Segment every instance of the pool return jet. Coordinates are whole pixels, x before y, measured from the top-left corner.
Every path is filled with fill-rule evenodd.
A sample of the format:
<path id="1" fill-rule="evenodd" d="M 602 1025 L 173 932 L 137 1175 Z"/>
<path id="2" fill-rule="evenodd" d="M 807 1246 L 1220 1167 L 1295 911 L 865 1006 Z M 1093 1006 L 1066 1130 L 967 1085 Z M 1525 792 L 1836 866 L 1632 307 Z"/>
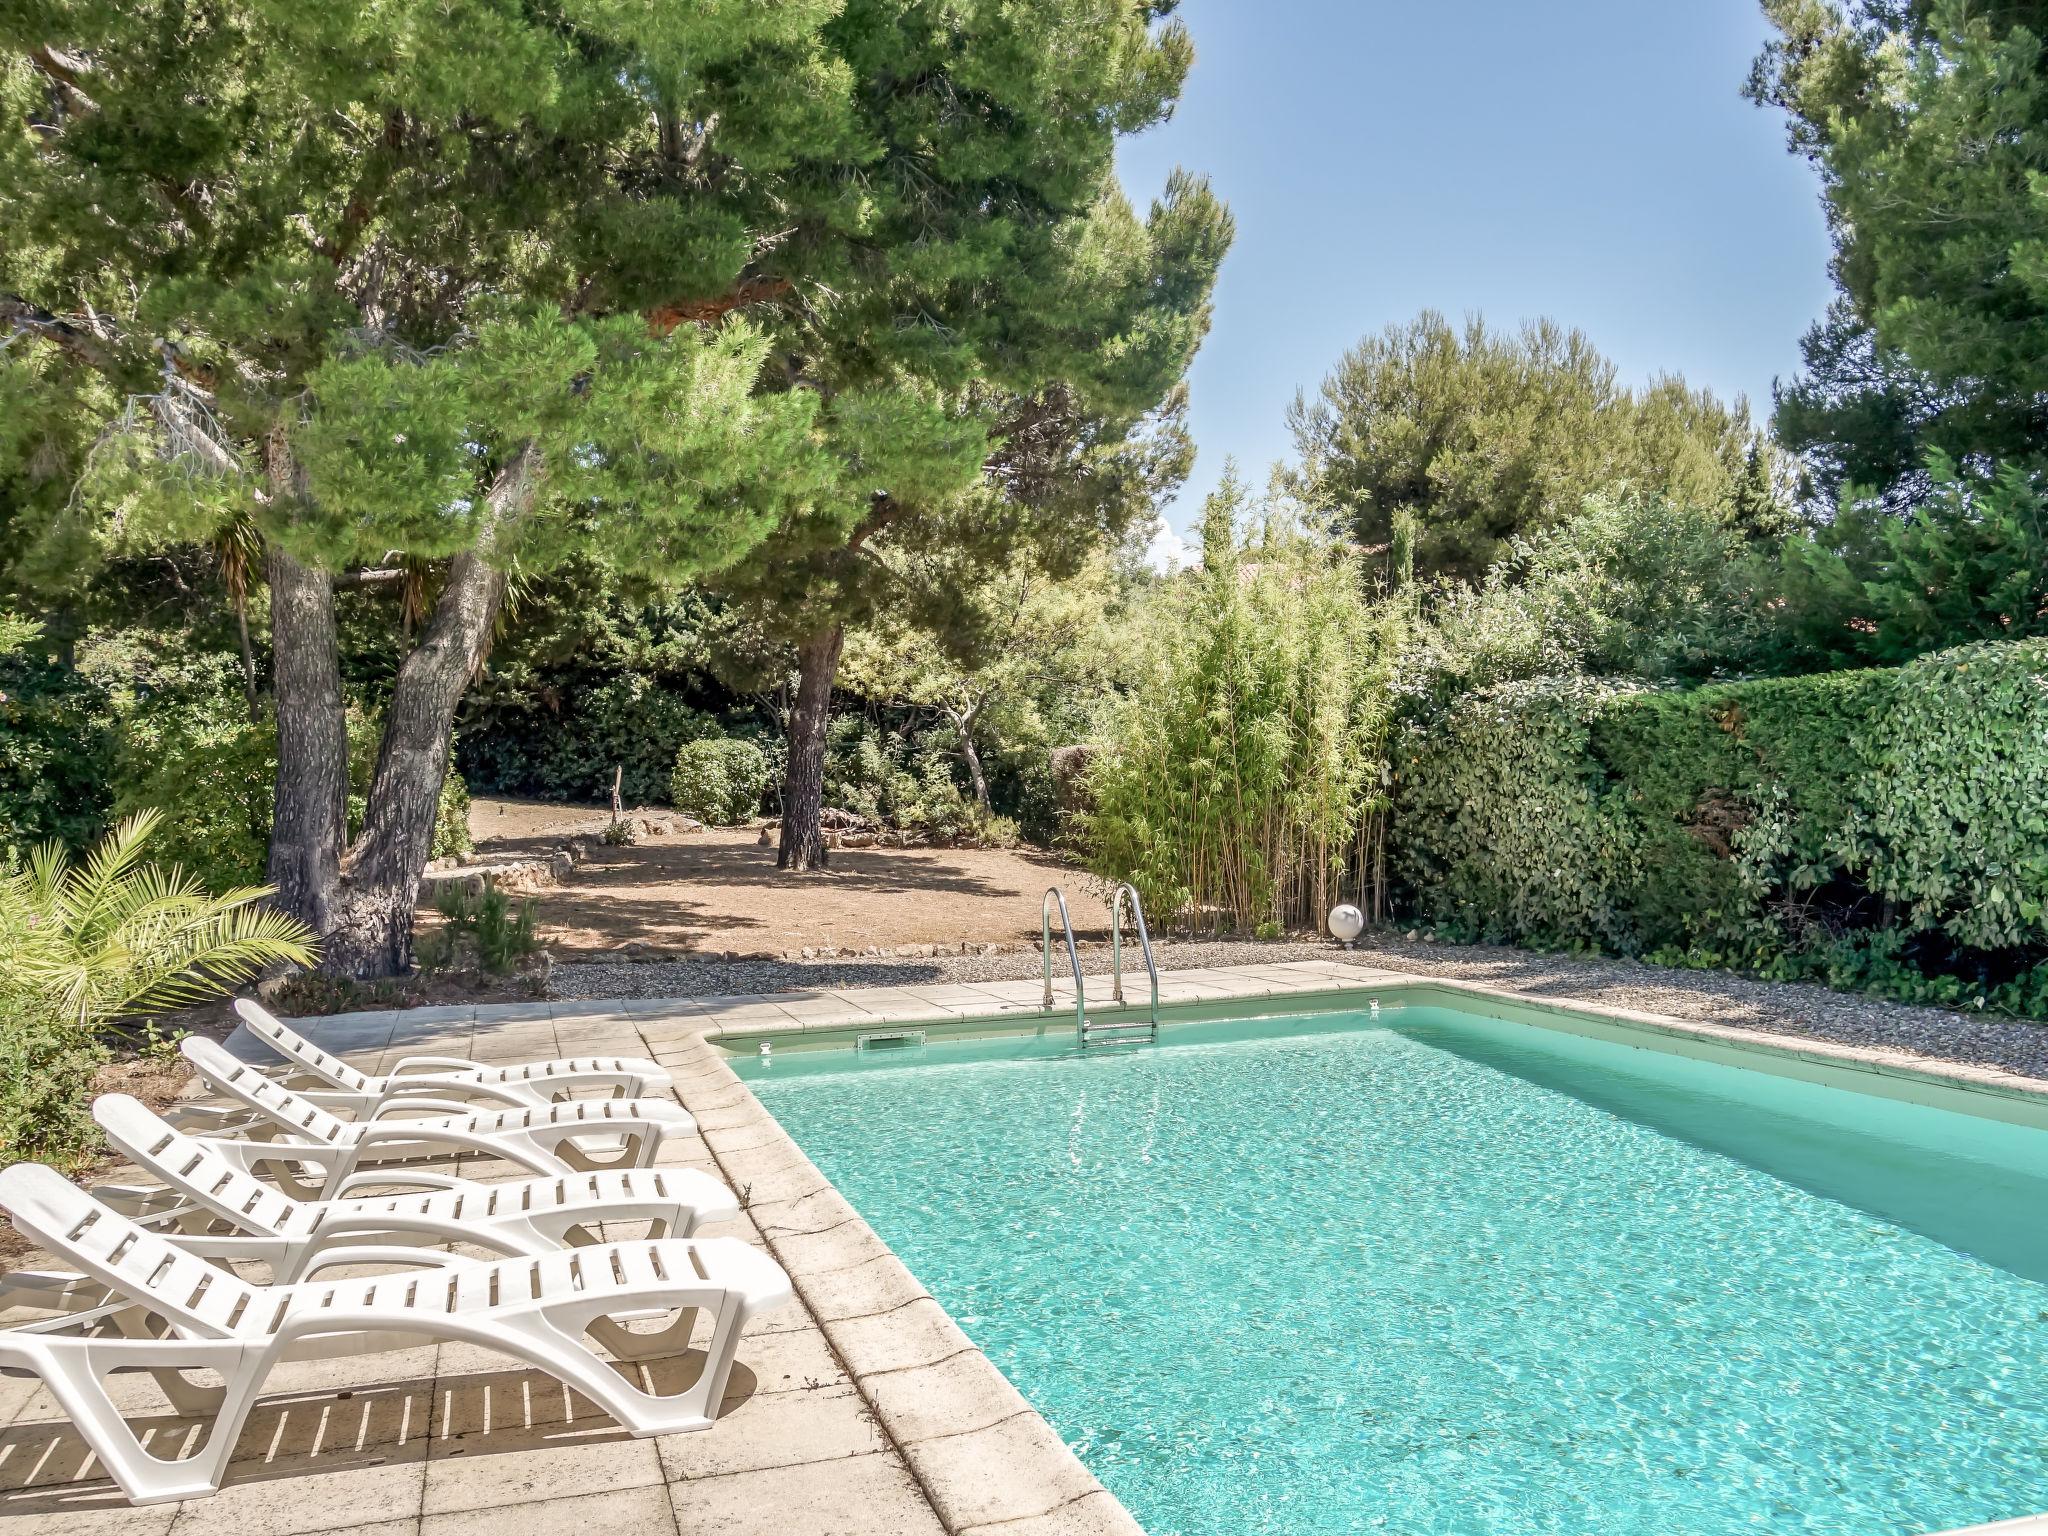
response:
<path id="1" fill-rule="evenodd" d="M 1080 1047 L 1157 1043 L 1159 1024 L 1159 982 L 1139 892 L 1127 882 L 1116 887 L 1112 902 L 1113 1001 L 1121 1006 L 1125 1002 L 1122 957 L 1123 910 L 1127 896 L 1150 983 L 1149 1017 L 1141 1019 L 1092 1020 L 1087 1014 L 1083 977 L 1066 900 L 1060 886 L 1049 887 L 1042 901 L 1043 1007 L 1049 1011 L 1056 1005 L 1052 980 L 1052 913 L 1056 904 L 1073 980 L 1077 1041 Z"/>

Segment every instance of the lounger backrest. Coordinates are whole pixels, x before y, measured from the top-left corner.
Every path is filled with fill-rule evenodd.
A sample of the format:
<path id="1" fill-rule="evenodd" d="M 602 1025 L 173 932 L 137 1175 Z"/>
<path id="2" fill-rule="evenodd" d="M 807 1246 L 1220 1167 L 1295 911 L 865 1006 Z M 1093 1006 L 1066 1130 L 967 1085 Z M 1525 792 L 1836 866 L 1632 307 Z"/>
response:
<path id="1" fill-rule="evenodd" d="M 233 1005 L 245 1028 L 288 1060 L 337 1087 L 352 1093 L 366 1093 L 372 1089 L 370 1079 L 331 1054 L 324 1051 L 250 999 L 237 999 Z"/>
<path id="2" fill-rule="evenodd" d="M 116 1148 L 137 1165 L 207 1209 L 255 1236 L 283 1233 L 297 1202 L 234 1166 L 202 1140 L 181 1133 L 139 1101 L 127 1095 L 101 1095 L 92 1105 L 92 1114 Z"/>
<path id="3" fill-rule="evenodd" d="M 211 1085 L 296 1135 L 329 1144 L 339 1142 L 345 1130 L 344 1123 L 300 1095 L 264 1077 L 258 1070 L 239 1061 L 213 1040 L 189 1034 L 180 1043 L 180 1050 Z"/>
<path id="4" fill-rule="evenodd" d="M 180 1327 L 203 1337 L 226 1337 L 244 1322 L 262 1325 L 261 1292 L 232 1273 L 176 1249 L 169 1242 L 109 1208 L 47 1166 L 19 1162 L 0 1171 L 0 1203 L 19 1229 L 68 1265 L 83 1271 L 122 1297 L 141 1304 Z"/>

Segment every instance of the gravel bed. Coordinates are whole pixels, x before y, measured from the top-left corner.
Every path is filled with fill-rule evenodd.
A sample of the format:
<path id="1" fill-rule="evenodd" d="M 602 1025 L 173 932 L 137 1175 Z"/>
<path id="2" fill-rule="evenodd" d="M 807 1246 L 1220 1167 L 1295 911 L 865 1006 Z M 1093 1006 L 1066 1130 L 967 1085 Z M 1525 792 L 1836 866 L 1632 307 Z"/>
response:
<path id="1" fill-rule="evenodd" d="M 1319 959 L 1490 983 L 1555 1000 L 1579 999 L 1684 1018 L 1856 1045 L 1886 1047 L 2048 1079 L 2048 1023 L 1895 1003 L 1803 984 L 1764 981 L 1725 972 L 1671 970 L 1624 960 L 1538 954 L 1506 948 L 1445 945 L 1381 935 L 1348 952 L 1324 942 L 1164 942 L 1154 944 L 1161 971 Z M 550 976 L 553 995 L 576 999 L 682 997 L 1024 979 L 1040 975 L 1040 956 L 1035 950 L 918 957 L 558 964 Z M 1084 966 L 1107 969 L 1108 945 L 1085 945 Z"/>

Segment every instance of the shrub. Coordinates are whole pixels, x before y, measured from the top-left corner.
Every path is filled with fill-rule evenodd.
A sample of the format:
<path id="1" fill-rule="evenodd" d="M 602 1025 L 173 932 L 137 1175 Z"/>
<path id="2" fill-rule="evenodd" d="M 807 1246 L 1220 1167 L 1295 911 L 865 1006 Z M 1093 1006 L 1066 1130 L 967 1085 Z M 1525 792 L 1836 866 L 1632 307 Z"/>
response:
<path id="1" fill-rule="evenodd" d="M 824 796 L 826 804 L 874 820 L 885 820 L 884 802 L 889 794 L 891 780 L 904 770 L 908 751 L 899 733 L 883 731 L 877 723 L 860 714 L 844 713 L 832 717 L 827 728 Z"/>
<path id="2" fill-rule="evenodd" d="M 469 782 L 495 790 L 570 801 L 602 801 L 609 797 L 615 768 L 623 768 L 622 796 L 630 804 L 650 804 L 664 799 L 677 752 L 685 743 L 716 733 L 716 721 L 646 675 L 629 671 L 593 687 L 578 687 L 566 694 L 555 709 L 524 711 L 515 727 L 506 717 L 494 720 L 491 730 L 463 734 L 459 749 L 460 763 Z"/>
<path id="3" fill-rule="evenodd" d="M 1718 685 L 1682 692 L 1631 691 L 1578 681 L 1513 684 L 1472 696 L 1404 738 L 1395 841 L 1398 869 L 1420 915 L 1458 937 L 1605 948 L 1683 965 L 1743 964 L 1779 977 L 1809 977 L 1935 1003 L 1988 1003 L 2032 1014 L 2048 1010 L 2048 641 L 1982 644 L 1924 657 L 1903 668 Z"/>
<path id="4" fill-rule="evenodd" d="M 439 968 L 456 964 L 472 953 L 479 968 L 494 975 L 507 973 L 539 947 L 536 933 L 537 903 L 529 897 L 517 904 L 491 880 L 483 880 L 478 888 L 461 881 L 442 882 L 436 893 L 436 909 L 445 921 L 442 929 L 419 947 L 422 967 Z"/>
<path id="5" fill-rule="evenodd" d="M 66 1170 L 78 1164 L 97 1144 L 97 1131 L 88 1111 L 91 1083 L 107 1053 L 97 1040 L 62 1021 L 30 998 L 0 996 L 0 1095 L 0 1165 L 30 1159 Z"/>
<path id="6" fill-rule="evenodd" d="M 103 827 L 112 802 L 109 771 L 114 751 L 114 715 L 109 695 L 98 684 L 32 654 L 0 655 L 0 855 L 25 856 L 32 846 L 53 838 L 72 848 L 82 846 Z"/>
<path id="7" fill-rule="evenodd" d="M 266 964 L 281 960 L 310 965 L 315 957 L 311 936 L 294 920 L 260 903 L 269 891 L 251 887 L 212 897 L 186 873 L 142 862 L 158 822 L 153 812 L 123 820 L 78 867 L 54 841 L 37 848 L 28 863 L 0 866 L 0 1124 L 0 1157 L 38 1157 L 63 1163 L 75 1160 L 94 1140 L 84 1105 L 94 1069 L 102 1058 L 99 1032 L 115 1019 L 218 995 Z"/>
<path id="8" fill-rule="evenodd" d="M 187 868 L 211 887 L 230 887 L 260 883 L 265 871 L 276 775 L 275 727 L 270 722 L 254 723 L 219 710 L 144 718 L 124 745 L 115 809 L 123 816 L 151 808 L 164 818 L 154 846 L 163 858 Z"/>
<path id="9" fill-rule="evenodd" d="M 471 799 L 463 778 L 451 765 L 443 780 L 437 803 L 431 857 L 466 857 L 475 850 L 469 823 Z"/>
<path id="10" fill-rule="evenodd" d="M 676 752 L 669 783 L 670 801 L 678 809 L 710 825 L 726 826 L 746 821 L 758 813 L 769 780 L 766 756 L 751 742 L 725 738 L 708 738 L 687 743 Z"/>

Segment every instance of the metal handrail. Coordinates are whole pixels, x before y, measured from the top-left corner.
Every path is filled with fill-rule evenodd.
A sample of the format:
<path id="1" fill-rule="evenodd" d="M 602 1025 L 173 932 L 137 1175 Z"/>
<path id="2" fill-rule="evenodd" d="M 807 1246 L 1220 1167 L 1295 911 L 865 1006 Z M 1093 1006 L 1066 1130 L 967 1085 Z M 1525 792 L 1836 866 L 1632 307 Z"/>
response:
<path id="1" fill-rule="evenodd" d="M 1135 886 L 1125 883 L 1118 887 L 1113 898 L 1111 913 L 1114 985 L 1113 1000 L 1120 1004 L 1124 1001 L 1121 949 L 1122 919 L 1124 898 L 1128 894 L 1143 957 L 1150 981 L 1150 1018 L 1156 1034 L 1158 1023 L 1159 999 L 1159 980 L 1143 912 L 1141 898 Z"/>
<path id="2" fill-rule="evenodd" d="M 1042 948 L 1044 987 L 1043 1006 L 1049 1011 L 1054 1005 L 1050 919 L 1053 903 L 1057 903 L 1062 922 L 1062 929 L 1073 975 L 1076 995 L 1075 1002 L 1077 1029 L 1085 1034 L 1086 1026 L 1085 998 L 1081 969 L 1067 905 L 1061 888 L 1056 886 L 1048 889 L 1042 901 Z"/>

